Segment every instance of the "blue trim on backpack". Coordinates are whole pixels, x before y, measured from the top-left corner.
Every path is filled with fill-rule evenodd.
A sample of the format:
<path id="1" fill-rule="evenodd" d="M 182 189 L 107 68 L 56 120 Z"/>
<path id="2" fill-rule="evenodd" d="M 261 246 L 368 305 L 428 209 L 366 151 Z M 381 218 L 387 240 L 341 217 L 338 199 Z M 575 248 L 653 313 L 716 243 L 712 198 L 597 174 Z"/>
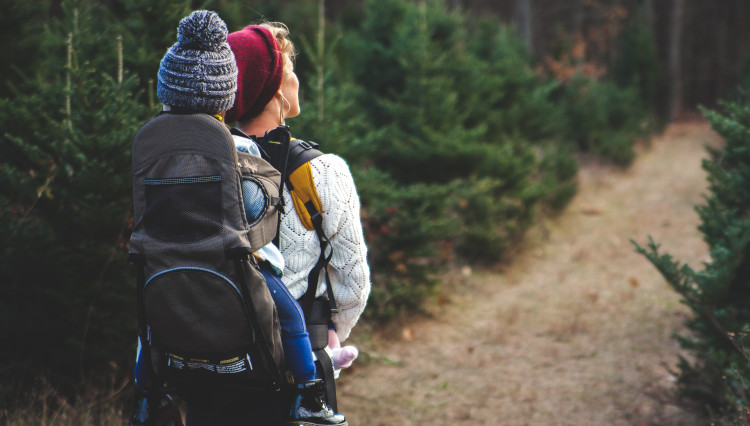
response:
<path id="1" fill-rule="evenodd" d="M 221 182 L 221 176 L 217 175 L 211 176 L 186 177 L 174 178 L 148 179 L 144 179 L 144 184 L 152 186 L 160 185 L 183 184 L 199 183 L 212 182 Z"/>
<path id="2" fill-rule="evenodd" d="M 178 267 L 159 272 L 148 279 L 144 285 L 144 289 L 151 281 L 160 276 L 170 272 L 176 271 L 180 271 L 189 270 L 206 272 L 219 277 L 228 283 L 237 293 L 244 301 L 244 296 L 241 290 L 237 286 L 234 282 L 225 276 L 214 271 L 209 269 L 197 267 Z"/>

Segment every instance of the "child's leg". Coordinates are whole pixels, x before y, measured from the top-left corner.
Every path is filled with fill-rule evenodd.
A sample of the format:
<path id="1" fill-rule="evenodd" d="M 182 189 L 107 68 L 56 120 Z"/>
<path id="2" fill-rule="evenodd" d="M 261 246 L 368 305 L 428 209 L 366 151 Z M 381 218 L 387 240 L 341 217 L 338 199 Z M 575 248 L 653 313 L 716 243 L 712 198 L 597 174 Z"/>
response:
<path id="1" fill-rule="evenodd" d="M 321 425 L 334 425 L 347 424 L 344 416 L 333 411 L 322 396 L 325 391 L 325 383 L 321 380 L 315 380 L 316 371 L 313 359 L 313 353 L 302 310 L 278 276 L 261 268 L 261 271 L 266 279 L 271 294 L 277 306 L 282 330 L 282 339 L 287 365 L 293 374 L 296 384 L 296 389 L 289 413 L 290 424 Z"/>
<path id="2" fill-rule="evenodd" d="M 265 279 L 272 297 L 277 307 L 280 322 L 282 343 L 287 366 L 291 371 L 296 383 L 304 383 L 315 379 L 316 370 L 312 354 L 312 350 L 301 307 L 288 291 L 281 279 L 272 272 L 268 272 L 264 266 L 260 270 Z"/>
<path id="3" fill-rule="evenodd" d="M 334 327 L 329 325 L 328 334 L 328 346 L 330 349 L 334 349 L 339 348 L 341 347 L 340 342 L 340 341 L 336 332 L 335 328 L 331 328 Z"/>

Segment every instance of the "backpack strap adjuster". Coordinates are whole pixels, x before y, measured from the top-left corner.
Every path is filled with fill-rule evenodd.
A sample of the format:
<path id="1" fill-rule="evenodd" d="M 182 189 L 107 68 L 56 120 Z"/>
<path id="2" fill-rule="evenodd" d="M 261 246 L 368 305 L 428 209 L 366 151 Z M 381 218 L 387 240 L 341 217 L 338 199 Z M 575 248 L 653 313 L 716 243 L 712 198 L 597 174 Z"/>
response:
<path id="1" fill-rule="evenodd" d="M 240 260 L 249 259 L 253 252 L 250 247 L 234 247 L 236 248 L 227 249 L 225 252 L 227 260 Z"/>

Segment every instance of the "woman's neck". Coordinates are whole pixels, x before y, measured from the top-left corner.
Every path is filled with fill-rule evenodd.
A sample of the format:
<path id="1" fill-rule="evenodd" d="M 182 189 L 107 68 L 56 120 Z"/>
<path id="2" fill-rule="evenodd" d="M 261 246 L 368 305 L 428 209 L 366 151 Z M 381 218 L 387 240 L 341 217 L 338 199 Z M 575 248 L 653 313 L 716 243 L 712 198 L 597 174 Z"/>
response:
<path id="1" fill-rule="evenodd" d="M 264 136 L 266 132 L 274 129 L 280 125 L 280 117 L 278 107 L 274 108 L 270 105 L 258 116 L 248 121 L 237 123 L 238 128 L 248 135 L 252 135 L 260 137 Z"/>

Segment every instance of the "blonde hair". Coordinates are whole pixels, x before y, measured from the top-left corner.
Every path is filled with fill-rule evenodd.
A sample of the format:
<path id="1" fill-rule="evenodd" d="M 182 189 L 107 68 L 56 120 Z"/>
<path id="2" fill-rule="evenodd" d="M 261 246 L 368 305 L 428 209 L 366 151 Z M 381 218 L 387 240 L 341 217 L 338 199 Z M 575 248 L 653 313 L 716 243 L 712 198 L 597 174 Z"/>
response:
<path id="1" fill-rule="evenodd" d="M 285 24 L 278 22 L 265 22 L 258 25 L 269 30 L 276 40 L 279 46 L 280 52 L 284 60 L 283 69 L 285 73 L 292 71 L 292 63 L 297 53 L 292 42 L 288 37 L 289 33 L 289 29 Z"/>

